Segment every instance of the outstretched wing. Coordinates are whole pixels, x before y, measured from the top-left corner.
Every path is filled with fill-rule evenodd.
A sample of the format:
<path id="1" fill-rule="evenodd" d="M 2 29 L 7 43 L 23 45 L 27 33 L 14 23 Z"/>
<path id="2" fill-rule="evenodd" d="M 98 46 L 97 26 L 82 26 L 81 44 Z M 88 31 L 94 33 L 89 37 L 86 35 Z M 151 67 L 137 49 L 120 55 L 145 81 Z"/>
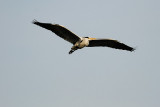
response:
<path id="1" fill-rule="evenodd" d="M 42 27 L 52 31 L 53 32 L 57 35 L 65 40 L 66 40 L 71 43 L 74 44 L 80 39 L 79 37 L 64 27 L 60 25 L 56 24 L 45 23 L 41 23 L 35 20 L 34 19 L 33 24 L 35 24 Z"/>
<path id="2" fill-rule="evenodd" d="M 95 39 L 93 40 L 89 40 L 89 44 L 88 47 L 93 47 L 102 46 L 106 47 L 104 46 L 109 47 L 111 47 L 112 48 L 125 50 L 130 51 L 134 51 L 135 49 L 131 47 L 117 41 L 118 40 L 106 39 Z"/>

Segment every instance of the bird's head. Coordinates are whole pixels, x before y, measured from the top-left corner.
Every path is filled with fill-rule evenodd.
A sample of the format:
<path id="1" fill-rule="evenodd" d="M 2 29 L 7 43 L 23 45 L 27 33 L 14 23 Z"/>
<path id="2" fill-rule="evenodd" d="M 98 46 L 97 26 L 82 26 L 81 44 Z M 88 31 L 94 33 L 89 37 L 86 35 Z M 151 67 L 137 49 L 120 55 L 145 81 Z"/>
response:
<path id="1" fill-rule="evenodd" d="M 97 38 L 85 37 L 83 38 L 88 38 L 90 40 L 95 40 Z"/>
<path id="2" fill-rule="evenodd" d="M 90 38 L 88 37 L 83 37 L 86 38 Z"/>
<path id="3" fill-rule="evenodd" d="M 88 38 L 90 40 L 95 40 L 96 38 L 89 37 L 85 37 L 83 38 Z"/>

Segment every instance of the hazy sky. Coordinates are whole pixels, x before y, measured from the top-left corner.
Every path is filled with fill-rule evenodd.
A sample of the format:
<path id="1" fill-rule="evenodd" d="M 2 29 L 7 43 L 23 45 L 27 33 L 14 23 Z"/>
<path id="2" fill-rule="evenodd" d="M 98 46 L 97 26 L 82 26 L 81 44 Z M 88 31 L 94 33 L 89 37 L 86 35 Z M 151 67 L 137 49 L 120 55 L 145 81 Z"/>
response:
<path id="1" fill-rule="evenodd" d="M 0 3 L 0 80 L 0 107 L 160 107 L 160 41 L 160 0 L 42 0 L 1 0 Z M 76 51 L 70 55 L 68 53 L 72 45 L 49 31 L 32 24 L 33 18 L 41 22 L 56 23 L 64 26 L 79 36 L 85 36 L 101 38 L 109 38 L 116 39 L 128 45 L 136 48 L 136 52 L 131 52 L 107 48 L 86 48 Z"/>

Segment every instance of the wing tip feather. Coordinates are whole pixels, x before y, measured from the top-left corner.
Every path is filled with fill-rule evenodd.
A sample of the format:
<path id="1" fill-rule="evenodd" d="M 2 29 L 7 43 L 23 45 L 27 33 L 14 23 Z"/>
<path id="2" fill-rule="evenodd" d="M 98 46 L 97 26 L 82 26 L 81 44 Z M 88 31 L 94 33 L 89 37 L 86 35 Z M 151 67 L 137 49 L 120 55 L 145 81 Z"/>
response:
<path id="1" fill-rule="evenodd" d="M 133 48 L 129 51 L 134 52 L 136 50 Z"/>
<path id="2" fill-rule="evenodd" d="M 39 22 L 35 19 L 31 22 L 34 24 L 38 24 Z"/>
<path id="3" fill-rule="evenodd" d="M 135 48 L 133 48 L 129 51 L 133 52 L 137 49 Z"/>

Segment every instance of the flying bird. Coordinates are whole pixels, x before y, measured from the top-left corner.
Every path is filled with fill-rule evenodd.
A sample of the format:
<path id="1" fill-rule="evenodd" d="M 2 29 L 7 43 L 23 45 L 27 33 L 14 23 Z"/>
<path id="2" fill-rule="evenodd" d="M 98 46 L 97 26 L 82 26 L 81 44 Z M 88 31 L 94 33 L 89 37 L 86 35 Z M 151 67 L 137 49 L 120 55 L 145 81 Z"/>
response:
<path id="1" fill-rule="evenodd" d="M 78 49 L 81 49 L 85 47 L 108 47 L 112 48 L 125 50 L 130 51 L 131 51 L 131 52 L 135 50 L 135 49 L 129 46 L 127 46 L 127 45 L 116 40 L 110 39 L 102 39 L 87 37 L 82 37 L 78 36 L 63 26 L 59 25 L 59 24 L 43 23 L 36 21 L 38 20 L 33 20 L 33 24 L 35 24 L 39 26 L 49 30 L 51 31 L 60 37 L 69 42 L 73 44 L 73 45 L 70 51 L 69 50 L 69 54 L 71 54 Z"/>

